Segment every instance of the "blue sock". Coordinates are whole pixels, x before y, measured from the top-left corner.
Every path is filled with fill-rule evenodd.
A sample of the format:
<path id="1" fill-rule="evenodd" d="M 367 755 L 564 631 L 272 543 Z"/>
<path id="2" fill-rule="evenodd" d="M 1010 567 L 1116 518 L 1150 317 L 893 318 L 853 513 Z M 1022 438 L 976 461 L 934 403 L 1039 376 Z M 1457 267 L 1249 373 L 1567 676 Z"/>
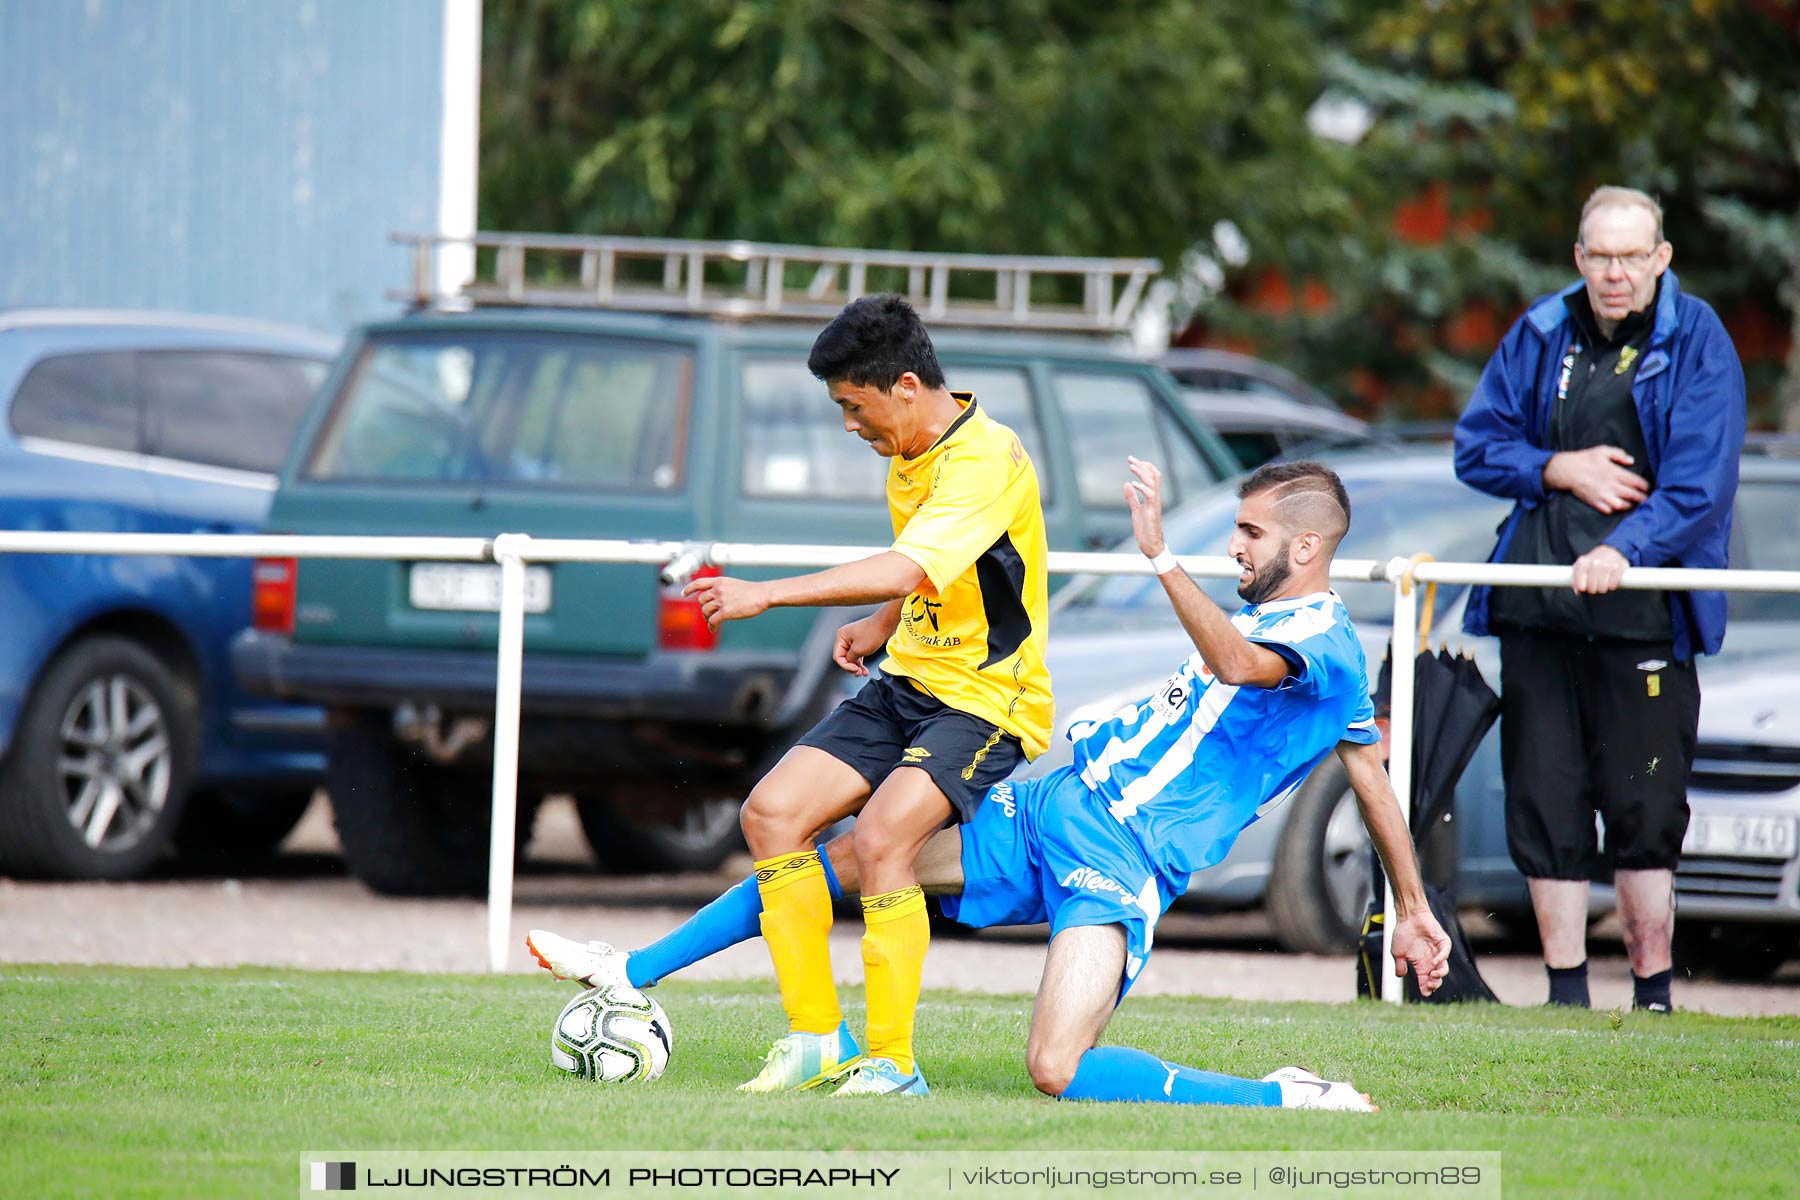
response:
<path id="1" fill-rule="evenodd" d="M 1122 1047 L 1101 1047 L 1088 1050 L 1079 1061 L 1076 1074 L 1060 1098 L 1066 1100 L 1122 1101 L 1278 1107 L 1282 1104 L 1280 1083 L 1253 1081 L 1169 1063 L 1143 1051 Z"/>
<path id="2" fill-rule="evenodd" d="M 692 964 L 736 944 L 761 936 L 759 917 L 763 906 L 754 874 L 729 889 L 661 939 L 644 948 L 630 953 L 626 963 L 628 981 L 635 987 L 647 987 Z M 842 889 L 826 854 L 819 854 L 832 900 L 841 899 Z"/>

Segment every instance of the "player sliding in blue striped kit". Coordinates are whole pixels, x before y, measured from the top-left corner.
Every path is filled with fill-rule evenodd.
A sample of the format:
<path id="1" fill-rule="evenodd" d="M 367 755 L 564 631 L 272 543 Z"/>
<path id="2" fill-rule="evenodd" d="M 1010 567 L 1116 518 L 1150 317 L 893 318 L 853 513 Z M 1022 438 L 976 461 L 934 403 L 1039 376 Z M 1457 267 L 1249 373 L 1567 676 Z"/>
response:
<path id="1" fill-rule="evenodd" d="M 950 917 L 974 927 L 1049 922 L 1052 936 L 1028 1039 L 1027 1066 L 1039 1090 L 1064 1099 L 1274 1106 L 1375 1111 L 1368 1096 L 1299 1067 L 1283 1068 L 1257 1081 L 1197 1070 L 1130 1048 L 1096 1045 L 1151 951 L 1156 923 L 1196 872 L 1222 860 L 1243 828 L 1287 796 L 1334 747 L 1347 769 L 1362 815 L 1396 890 L 1393 954 L 1398 975 L 1412 969 L 1426 995 L 1444 978 L 1451 943 L 1428 909 L 1407 829 L 1381 763 L 1363 656 L 1344 606 L 1328 586 L 1330 557 L 1349 526 L 1349 502 L 1336 475 L 1318 463 L 1271 464 L 1241 484 L 1237 525 L 1228 550 L 1242 568 L 1237 591 L 1249 603 L 1229 618 L 1180 570 L 1162 539 L 1159 471 L 1133 458 L 1125 488 L 1139 547 L 1151 560 L 1197 650 L 1149 696 L 1105 718 L 1072 725 L 1073 763 L 1045 777 L 994 785 L 972 821 L 936 833 L 916 860 L 917 877 Z M 629 954 L 532 930 L 527 945 L 551 973 L 592 985 L 620 980 L 641 988 L 758 932 L 759 895 L 753 879 L 734 887 L 661 941 Z M 848 839 L 837 839 L 822 856 L 834 897 L 859 885 Z"/>

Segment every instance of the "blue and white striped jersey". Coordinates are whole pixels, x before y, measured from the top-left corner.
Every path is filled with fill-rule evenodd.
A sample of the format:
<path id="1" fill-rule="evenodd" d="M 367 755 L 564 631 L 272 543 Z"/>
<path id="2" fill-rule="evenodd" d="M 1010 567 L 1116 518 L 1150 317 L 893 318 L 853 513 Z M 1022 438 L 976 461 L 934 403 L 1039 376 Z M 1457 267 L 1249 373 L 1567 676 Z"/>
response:
<path id="1" fill-rule="evenodd" d="M 1317 763 L 1343 739 L 1370 745 L 1378 740 L 1363 653 L 1345 607 L 1333 591 L 1243 607 L 1231 623 L 1251 641 L 1269 646 L 1291 662 L 1292 674 L 1274 689 L 1218 683 L 1197 651 L 1150 696 L 1102 720 L 1076 723 L 1067 731 L 1074 748 L 1074 767 L 1116 818 L 1130 828 L 1153 862 L 1182 890 L 1188 874 L 1222 860 L 1243 828 L 1291 794 Z"/>

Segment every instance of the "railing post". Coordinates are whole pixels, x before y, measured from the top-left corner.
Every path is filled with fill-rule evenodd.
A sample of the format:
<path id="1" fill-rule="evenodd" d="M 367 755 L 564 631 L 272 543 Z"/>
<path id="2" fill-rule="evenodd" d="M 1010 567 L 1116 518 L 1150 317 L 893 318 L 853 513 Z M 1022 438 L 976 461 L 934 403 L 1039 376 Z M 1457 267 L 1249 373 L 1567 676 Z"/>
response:
<path id="1" fill-rule="evenodd" d="M 487 926 L 489 971 L 502 972 L 506 966 L 512 912 L 516 826 L 525 577 L 524 554 L 530 549 L 529 535 L 503 534 L 494 538 L 493 555 L 500 566 L 501 577 L 494 729 L 494 751 Z"/>
<path id="2" fill-rule="evenodd" d="M 1417 628 L 1417 603 L 1409 574 L 1412 564 L 1408 559 L 1396 558 L 1390 562 L 1387 575 L 1394 588 L 1394 611 L 1391 639 L 1391 686 L 1389 778 L 1403 819 L 1403 825 L 1409 832 L 1412 794 L 1411 764 L 1414 735 L 1413 725 Z M 1397 1004 L 1404 1000 L 1404 980 L 1394 975 L 1392 953 L 1395 913 L 1392 883 L 1384 869 L 1382 954 L 1380 964 L 1382 1000 Z"/>

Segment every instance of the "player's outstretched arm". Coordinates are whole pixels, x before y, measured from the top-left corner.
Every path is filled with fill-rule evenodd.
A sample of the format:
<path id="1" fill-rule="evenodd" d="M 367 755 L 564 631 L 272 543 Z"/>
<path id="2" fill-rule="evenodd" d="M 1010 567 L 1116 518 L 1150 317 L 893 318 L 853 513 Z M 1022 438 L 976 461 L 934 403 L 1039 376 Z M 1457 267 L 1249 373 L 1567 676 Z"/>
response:
<path id="1" fill-rule="evenodd" d="M 1178 565 L 1159 576 L 1175 611 L 1212 673 L 1225 684 L 1276 687 L 1292 672 L 1287 660 L 1274 651 L 1248 641 Z M 1139 549 L 1152 560 L 1167 549 L 1161 525 L 1161 471 L 1151 462 L 1128 458 L 1128 466 L 1135 478 L 1124 485 Z"/>
<path id="2" fill-rule="evenodd" d="M 1356 795 L 1361 816 L 1385 868 L 1394 893 L 1395 907 L 1392 946 L 1396 975 L 1402 976 L 1412 969 L 1422 996 L 1431 994 L 1447 974 L 1451 941 L 1430 911 L 1409 832 L 1382 762 L 1379 746 L 1343 741 L 1336 748 Z"/>
<path id="3" fill-rule="evenodd" d="M 844 606 L 884 603 L 910 595 L 927 579 L 923 569 L 904 555 L 891 550 L 864 559 L 802 576 L 765 581 L 749 581 L 728 577 L 698 578 L 687 583 L 682 594 L 699 602 L 708 624 L 715 629 L 724 621 L 751 618 L 773 607 Z"/>

